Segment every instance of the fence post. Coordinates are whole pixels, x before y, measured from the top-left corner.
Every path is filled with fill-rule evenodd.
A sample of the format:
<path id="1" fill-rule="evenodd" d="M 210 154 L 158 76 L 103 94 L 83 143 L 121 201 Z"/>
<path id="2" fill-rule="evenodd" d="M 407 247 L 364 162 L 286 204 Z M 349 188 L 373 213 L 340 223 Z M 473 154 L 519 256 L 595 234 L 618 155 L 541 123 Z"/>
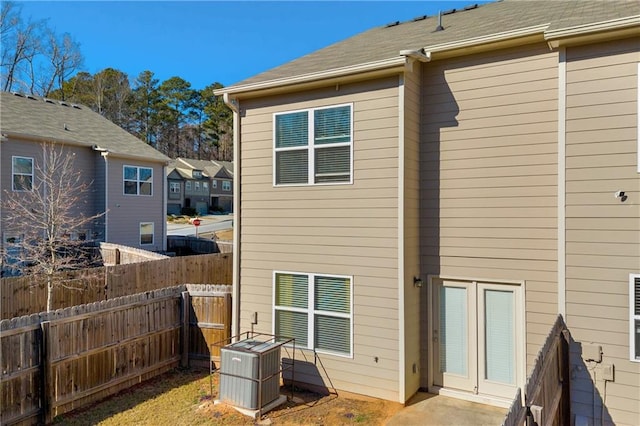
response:
<path id="1" fill-rule="evenodd" d="M 181 329 L 182 341 L 182 350 L 181 367 L 188 367 L 189 365 L 190 327 L 190 295 L 188 291 L 184 291 L 181 293 L 182 297 L 182 325 Z"/>
<path id="2" fill-rule="evenodd" d="M 50 358 L 51 354 L 50 347 L 50 321 L 45 321 L 40 324 L 41 328 L 40 338 L 41 374 L 40 385 L 41 383 L 41 391 L 42 415 L 44 424 L 50 424 L 52 421 L 52 412 L 51 408 L 52 392 L 51 393 L 52 384 Z"/>

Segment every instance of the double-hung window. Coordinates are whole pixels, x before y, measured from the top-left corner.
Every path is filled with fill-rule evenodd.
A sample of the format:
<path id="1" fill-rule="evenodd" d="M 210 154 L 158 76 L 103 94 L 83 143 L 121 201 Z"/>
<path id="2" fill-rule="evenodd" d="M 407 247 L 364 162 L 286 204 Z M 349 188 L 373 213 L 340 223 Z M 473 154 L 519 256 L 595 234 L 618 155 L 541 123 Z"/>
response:
<path id="1" fill-rule="evenodd" d="M 34 165 L 33 158 L 14 156 L 12 158 L 12 191 L 31 191 L 33 187 Z"/>
<path id="2" fill-rule="evenodd" d="M 180 193 L 180 183 L 178 182 L 170 182 L 170 192 L 173 193 Z"/>
<path id="3" fill-rule="evenodd" d="M 148 245 L 153 244 L 154 236 L 154 222 L 140 222 L 140 245 Z"/>
<path id="4" fill-rule="evenodd" d="M 222 190 L 225 191 L 231 191 L 231 182 L 229 181 L 222 181 Z"/>
<path id="5" fill-rule="evenodd" d="M 353 125 L 352 104 L 308 109 L 292 112 L 274 114 L 274 185 L 305 185 L 347 183 L 352 183 Z"/>
<path id="6" fill-rule="evenodd" d="M 123 173 L 124 189 L 124 194 L 129 195 L 137 195 L 152 196 L 153 168 L 151 168 L 125 165 Z"/>
<path id="7" fill-rule="evenodd" d="M 630 360 L 633 361 L 640 362 L 640 274 L 630 274 L 629 283 L 629 297 L 630 319 Z"/>
<path id="8" fill-rule="evenodd" d="M 274 334 L 283 338 L 295 338 L 296 346 L 312 349 L 321 352 L 347 356 L 352 356 L 352 277 L 341 276 L 283 272 L 274 272 Z"/>
<path id="9" fill-rule="evenodd" d="M 200 182 L 196 181 L 195 184 L 195 191 L 198 192 L 200 191 Z"/>

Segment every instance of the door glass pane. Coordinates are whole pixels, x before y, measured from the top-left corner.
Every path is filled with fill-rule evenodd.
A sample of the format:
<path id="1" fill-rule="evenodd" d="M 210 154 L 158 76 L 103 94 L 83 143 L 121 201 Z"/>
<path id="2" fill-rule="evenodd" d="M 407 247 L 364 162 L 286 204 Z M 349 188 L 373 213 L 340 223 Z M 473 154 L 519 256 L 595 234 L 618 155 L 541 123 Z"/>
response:
<path id="1" fill-rule="evenodd" d="M 514 291 L 485 290 L 484 295 L 485 323 L 485 379 L 487 380 L 509 384 L 515 384 L 514 327 Z"/>
<path id="2" fill-rule="evenodd" d="M 467 376 L 468 333 L 467 328 L 467 290 L 464 288 L 452 287 L 442 287 L 440 297 L 440 368 L 442 372 L 462 375 Z"/>

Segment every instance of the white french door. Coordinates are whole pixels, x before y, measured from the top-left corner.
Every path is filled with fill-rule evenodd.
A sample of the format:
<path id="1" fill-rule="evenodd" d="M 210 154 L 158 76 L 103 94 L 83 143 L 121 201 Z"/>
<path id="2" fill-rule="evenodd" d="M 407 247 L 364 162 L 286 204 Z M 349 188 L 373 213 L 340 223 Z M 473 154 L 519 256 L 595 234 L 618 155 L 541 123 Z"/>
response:
<path id="1" fill-rule="evenodd" d="M 521 286 L 480 282 L 433 279 L 432 298 L 433 383 L 436 387 L 501 398 L 512 398 L 520 384 L 523 365 L 521 342 L 522 337 L 521 300 Z"/>

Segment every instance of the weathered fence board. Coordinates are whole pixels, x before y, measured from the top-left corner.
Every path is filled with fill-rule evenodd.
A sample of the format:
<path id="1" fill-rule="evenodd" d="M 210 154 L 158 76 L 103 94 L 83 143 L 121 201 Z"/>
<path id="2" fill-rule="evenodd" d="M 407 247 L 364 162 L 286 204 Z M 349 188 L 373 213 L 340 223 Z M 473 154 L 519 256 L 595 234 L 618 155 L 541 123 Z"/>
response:
<path id="1" fill-rule="evenodd" d="M 189 318 L 189 358 L 195 364 L 209 365 L 211 357 L 220 357 L 219 348 L 214 348 L 211 354 L 211 344 L 230 338 L 231 308 L 231 295 L 229 286 L 187 286 L 191 299 Z"/>
<path id="2" fill-rule="evenodd" d="M 53 309 L 58 309 L 101 301 L 188 283 L 201 284 L 214 283 L 232 285 L 232 254 L 209 254 L 205 255 L 167 258 L 139 263 L 108 266 L 78 271 L 70 271 L 59 274 L 59 278 L 64 282 L 64 286 L 55 286 L 53 298 Z M 0 319 L 6 319 L 46 311 L 46 282 L 44 277 L 35 276 L 0 278 Z"/>
<path id="3" fill-rule="evenodd" d="M 525 385 L 524 406 L 522 402 L 521 392 L 519 388 L 503 424 L 507 426 L 524 425 L 528 414 L 539 426 L 569 424 L 570 419 L 569 404 L 570 399 L 569 380 L 569 347 L 564 334 L 568 332 L 562 316 L 558 317 L 543 346 L 538 353 L 532 370 Z"/>
<path id="4" fill-rule="evenodd" d="M 198 322 L 222 321 L 216 330 L 226 337 L 230 332 L 230 302 L 231 286 L 215 285 L 183 285 L 146 293 L 8 320 L 0 320 L 0 349 L 1 353 L 0 398 L 0 424 L 35 424 L 50 421 L 56 416 L 106 397 L 177 366 L 183 352 L 181 341 L 184 320 L 182 293 L 192 291 L 198 306 L 194 309 L 188 308 L 189 313 L 197 311 L 196 322 L 190 328 L 190 333 L 197 335 Z M 194 351 L 194 357 L 208 356 Z"/>

